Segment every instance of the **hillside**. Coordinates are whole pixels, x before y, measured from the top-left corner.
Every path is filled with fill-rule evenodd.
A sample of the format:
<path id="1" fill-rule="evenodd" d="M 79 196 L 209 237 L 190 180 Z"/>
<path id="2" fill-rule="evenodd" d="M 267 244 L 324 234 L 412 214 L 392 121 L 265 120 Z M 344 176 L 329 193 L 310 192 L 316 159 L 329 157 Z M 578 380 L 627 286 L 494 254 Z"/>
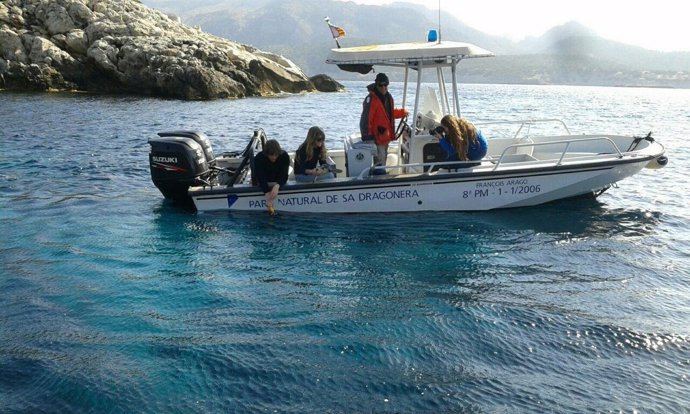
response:
<path id="1" fill-rule="evenodd" d="M 199 0 L 182 2 L 171 0 L 142 0 L 147 5 L 178 16 L 187 24 L 200 27 L 204 31 L 286 56 L 298 65 L 308 74 L 327 73 L 340 78 L 356 76 L 339 72 L 333 67 L 324 63 L 325 57 L 334 44 L 323 18 L 330 15 L 333 22 L 347 30 L 347 36 L 340 40 L 342 47 L 374 43 L 416 41 L 423 40 L 427 30 L 437 26 L 437 11 L 406 3 L 395 3 L 384 6 L 371 6 L 331 0 Z M 657 52 L 601 38 L 588 28 L 574 22 L 553 28 L 541 36 L 518 42 L 480 32 L 447 14 L 442 19 L 442 38 L 470 42 L 495 52 L 496 58 L 462 62 L 463 80 L 470 82 L 501 83 L 650 86 L 690 88 L 690 52 Z"/>

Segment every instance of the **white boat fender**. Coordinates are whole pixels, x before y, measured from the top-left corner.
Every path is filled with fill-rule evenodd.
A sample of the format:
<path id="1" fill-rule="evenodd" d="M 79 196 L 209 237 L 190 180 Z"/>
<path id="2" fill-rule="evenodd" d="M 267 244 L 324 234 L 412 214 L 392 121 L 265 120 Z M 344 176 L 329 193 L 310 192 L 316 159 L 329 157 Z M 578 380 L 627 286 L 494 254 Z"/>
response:
<path id="1" fill-rule="evenodd" d="M 668 162 L 668 157 L 664 156 L 666 155 L 662 155 L 648 162 L 645 168 L 650 169 L 658 169 L 662 168 L 666 166 Z"/>

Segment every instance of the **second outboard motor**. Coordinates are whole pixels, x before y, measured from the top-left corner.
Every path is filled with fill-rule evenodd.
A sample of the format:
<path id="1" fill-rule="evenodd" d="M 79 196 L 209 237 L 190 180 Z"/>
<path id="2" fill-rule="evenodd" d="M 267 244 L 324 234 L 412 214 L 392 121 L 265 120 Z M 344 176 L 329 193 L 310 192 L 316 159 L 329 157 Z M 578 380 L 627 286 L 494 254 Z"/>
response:
<path id="1" fill-rule="evenodd" d="M 179 130 L 177 131 L 160 132 L 157 134 L 161 137 L 181 137 L 190 138 L 197 142 L 202 148 L 206 157 L 209 167 L 215 166 L 215 159 L 214 155 L 209 138 L 202 132 L 192 131 Z"/>
<path id="2" fill-rule="evenodd" d="M 211 169 L 215 166 L 215 161 L 209 140 L 203 133 L 189 131 L 159 132 L 159 138 L 153 138 L 148 141 L 151 147 L 149 157 L 152 181 L 165 197 L 182 202 L 190 201 L 187 191 L 190 186 L 202 184 L 209 184 L 212 178 Z"/>

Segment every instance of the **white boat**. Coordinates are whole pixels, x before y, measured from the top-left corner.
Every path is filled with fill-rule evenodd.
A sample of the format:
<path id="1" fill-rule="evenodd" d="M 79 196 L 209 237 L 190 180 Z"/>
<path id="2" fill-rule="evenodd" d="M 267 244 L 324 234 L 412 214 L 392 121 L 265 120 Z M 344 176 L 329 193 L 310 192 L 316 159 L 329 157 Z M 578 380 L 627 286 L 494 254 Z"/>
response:
<path id="1" fill-rule="evenodd" d="M 277 211 L 301 213 L 344 213 L 485 210 L 536 205 L 562 199 L 581 196 L 598 196 L 615 183 L 639 172 L 644 168 L 660 168 L 667 163 L 664 147 L 649 135 L 639 137 L 602 134 L 573 135 L 563 121 L 552 119 L 474 124 L 484 131 L 488 128 L 513 129 L 503 135 L 487 134 L 489 151 L 485 158 L 465 168 L 453 169 L 451 163 L 445 163 L 438 141 L 431 133 L 445 113 L 460 115 L 456 66 L 464 59 L 494 56 L 491 52 L 467 43 L 440 41 L 436 42 L 378 45 L 333 49 L 326 61 L 348 71 L 367 72 L 373 65 L 404 68 L 404 83 L 402 104 L 412 116 L 411 126 L 403 119 L 398 127 L 399 139 L 391 143 L 384 172 L 373 167 L 374 144 L 361 141 L 359 133 L 344 137 L 342 149 L 328 151 L 341 172 L 337 178 L 310 183 L 296 183 L 292 174 L 273 205 Z M 265 198 L 259 187 L 252 184 L 251 173 L 254 155 L 260 151 L 267 137 L 263 130 L 256 130 L 243 151 L 224 153 L 215 158 L 208 138 L 203 133 L 191 131 L 164 132 L 149 140 L 151 173 L 154 183 L 166 197 L 181 201 L 191 200 L 198 211 L 229 210 L 266 212 Z M 533 133 L 537 125 L 556 125 L 561 132 L 543 134 Z M 436 88 L 422 86 L 423 73 L 436 75 Z M 413 105 L 408 109 L 407 95 L 412 86 L 416 91 Z M 449 70 L 451 91 L 446 89 Z"/>

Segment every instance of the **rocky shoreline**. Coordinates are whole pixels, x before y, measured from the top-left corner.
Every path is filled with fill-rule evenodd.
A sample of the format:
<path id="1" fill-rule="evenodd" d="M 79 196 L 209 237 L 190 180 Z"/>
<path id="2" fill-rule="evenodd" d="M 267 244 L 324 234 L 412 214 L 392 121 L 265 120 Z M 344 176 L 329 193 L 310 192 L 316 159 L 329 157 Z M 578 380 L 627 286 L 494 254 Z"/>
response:
<path id="1" fill-rule="evenodd" d="M 66 91 L 81 91 L 130 94 L 190 100 L 267 96 L 284 92 L 337 91 L 343 86 L 322 74 L 310 80 L 303 71 L 287 58 L 205 33 L 133 0 L 3 0 L 0 4 L 0 88 L 9 90 Z"/>

